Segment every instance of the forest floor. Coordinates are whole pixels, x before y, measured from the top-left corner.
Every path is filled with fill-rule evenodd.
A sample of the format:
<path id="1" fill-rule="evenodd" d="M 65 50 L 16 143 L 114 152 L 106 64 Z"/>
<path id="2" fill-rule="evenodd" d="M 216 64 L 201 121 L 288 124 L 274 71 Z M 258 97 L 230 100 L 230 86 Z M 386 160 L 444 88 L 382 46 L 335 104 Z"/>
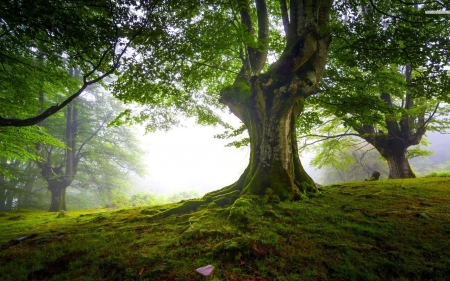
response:
<path id="1" fill-rule="evenodd" d="M 210 280 L 450 280 L 450 177 L 432 177 L 416 179 L 349 183 L 321 187 L 321 194 L 299 202 L 268 203 L 255 197 L 248 198 L 245 209 L 241 209 L 239 221 L 229 219 L 230 207 L 224 208 L 212 204 L 198 211 L 164 218 L 154 215 L 177 204 L 153 207 L 113 210 L 68 211 L 68 217 L 58 218 L 56 213 L 21 210 L 10 213 L 0 213 L 0 280 L 206 280 L 195 269 L 212 264 L 215 270 Z"/>

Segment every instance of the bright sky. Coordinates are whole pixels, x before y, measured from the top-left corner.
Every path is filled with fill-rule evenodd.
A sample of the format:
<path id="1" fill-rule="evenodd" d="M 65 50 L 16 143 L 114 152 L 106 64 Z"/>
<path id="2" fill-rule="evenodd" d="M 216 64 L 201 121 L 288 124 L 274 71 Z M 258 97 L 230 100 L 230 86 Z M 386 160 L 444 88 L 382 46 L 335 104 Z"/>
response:
<path id="1" fill-rule="evenodd" d="M 175 128 L 167 132 L 160 132 L 150 133 L 143 137 L 142 143 L 147 153 L 145 161 L 147 165 L 147 169 L 148 175 L 146 179 L 149 189 L 162 193 L 168 193 L 180 190 L 197 190 L 201 193 L 205 193 L 211 191 L 219 189 L 235 182 L 247 166 L 249 158 L 249 148 L 242 148 L 226 147 L 224 146 L 232 140 L 224 140 L 213 138 L 215 134 L 223 133 L 223 129 L 196 125 L 192 122 L 188 122 L 185 127 Z"/>
<path id="2" fill-rule="evenodd" d="M 175 128 L 167 132 L 160 132 L 150 133 L 142 137 L 142 144 L 147 152 L 145 159 L 147 167 L 146 187 L 152 191 L 160 193 L 170 193 L 185 190 L 197 190 L 201 194 L 222 188 L 235 182 L 247 166 L 249 159 L 249 147 L 239 148 L 224 146 L 232 140 L 215 139 L 213 135 L 223 133 L 224 129 L 219 127 L 215 128 L 206 126 L 194 125 L 194 122 L 186 122 L 185 127 Z M 302 162 L 310 176 L 315 172 L 308 166 L 310 159 L 302 158 Z"/>

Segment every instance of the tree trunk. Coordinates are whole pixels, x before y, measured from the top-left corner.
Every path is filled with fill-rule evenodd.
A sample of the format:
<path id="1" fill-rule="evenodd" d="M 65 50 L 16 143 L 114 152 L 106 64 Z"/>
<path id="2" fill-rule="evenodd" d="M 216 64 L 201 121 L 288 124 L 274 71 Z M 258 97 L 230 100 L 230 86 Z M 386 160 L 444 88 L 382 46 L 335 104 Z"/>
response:
<path id="1" fill-rule="evenodd" d="M 405 94 L 404 112 L 398 122 L 395 114 L 386 114 L 385 118 L 387 133 L 376 130 L 374 125 L 364 125 L 354 128 L 367 142 L 373 145 L 388 162 L 390 172 L 388 178 L 416 178 L 410 166 L 406 156 L 406 152 L 408 147 L 419 144 L 423 136 L 426 132 L 425 118 L 422 113 L 415 116 L 407 112 L 413 107 L 413 102 L 410 94 Z M 388 107 L 394 107 L 390 94 L 386 93 L 381 93 L 380 98 L 385 102 Z M 409 69 L 406 74 L 408 82 L 410 79 L 410 68 L 406 68 Z"/>
<path id="2" fill-rule="evenodd" d="M 244 123 L 249 133 L 251 150 L 249 164 L 244 173 L 235 184 L 206 196 L 218 196 L 232 191 L 235 197 L 247 194 L 277 196 L 282 200 L 298 200 L 307 193 L 317 191 L 314 181 L 308 176 L 301 164 L 298 153 L 296 130 L 296 122 L 303 110 L 304 102 L 307 97 L 315 94 L 324 71 L 331 37 L 328 30 L 331 1 L 316 1 L 314 5 L 304 6 L 299 2 L 290 3 L 290 16 L 284 2 L 280 2 L 286 36 L 286 48 L 278 61 L 271 65 L 265 73 L 261 73 L 267 56 L 266 42 L 269 35 L 267 8 L 264 1 L 255 1 L 258 18 L 258 38 L 261 48 L 246 47 L 246 55 L 241 58 L 243 65 L 233 84 L 223 88 L 220 94 L 220 102 L 228 106 L 232 112 Z M 255 34 L 248 1 L 242 1 L 241 20 L 251 37 Z"/>
<path id="3" fill-rule="evenodd" d="M 414 178 L 416 177 L 409 164 L 406 154 L 407 149 L 412 143 L 409 139 L 405 139 L 398 137 L 393 137 L 387 134 L 384 135 L 380 134 L 371 134 L 364 139 L 371 144 L 376 148 L 383 158 L 387 160 L 389 168 L 389 179 L 404 178 Z M 418 135 L 413 144 L 417 144 L 420 140 L 421 135 Z"/>
<path id="4" fill-rule="evenodd" d="M 58 212 L 62 210 L 66 210 L 65 196 L 65 192 L 67 187 L 61 184 L 50 184 L 48 188 L 51 192 L 51 203 L 49 211 L 52 212 Z"/>
<path id="5" fill-rule="evenodd" d="M 6 211 L 6 195 L 7 189 L 0 189 L 0 211 Z"/>
<path id="6" fill-rule="evenodd" d="M 414 178 L 416 177 L 409 164 L 409 162 L 406 156 L 406 148 L 399 148 L 394 150 L 390 149 L 384 149 L 384 156 L 388 163 L 389 169 L 389 179 L 404 178 Z"/>
<path id="7" fill-rule="evenodd" d="M 73 181 L 76 175 L 78 162 L 81 159 L 78 154 L 77 146 L 78 124 L 78 112 L 76 100 L 67 106 L 65 136 L 65 143 L 67 147 L 65 151 L 65 158 L 63 163 L 61 163 L 57 166 L 52 164 L 53 161 L 51 152 L 46 154 L 46 162 L 36 162 L 41 171 L 41 174 L 48 184 L 48 188 L 51 193 L 51 202 L 49 211 L 53 212 L 57 212 L 61 210 L 67 210 L 65 200 L 66 189 Z M 70 73 L 74 76 L 73 72 Z"/>
<path id="8" fill-rule="evenodd" d="M 6 195 L 6 199 L 5 208 L 4 206 L 5 211 L 11 211 L 13 210 L 14 194 L 14 193 L 9 190 L 7 190 Z"/>
<path id="9" fill-rule="evenodd" d="M 314 182 L 306 173 L 301 164 L 298 153 L 295 122 L 303 109 L 303 97 L 296 97 L 286 100 L 286 96 L 280 89 L 276 89 L 270 94 L 255 86 L 254 94 L 244 105 L 233 102 L 231 93 L 227 93 L 227 88 L 222 93 L 222 97 L 220 101 L 228 105 L 232 110 L 245 124 L 249 132 L 251 151 L 249 165 L 236 184 L 234 188 L 241 191 L 241 194 L 276 195 L 282 200 L 293 200 L 300 199 L 307 192 L 317 192 Z M 266 97 L 264 103 L 257 100 Z M 234 90 L 244 90 L 235 88 Z"/>

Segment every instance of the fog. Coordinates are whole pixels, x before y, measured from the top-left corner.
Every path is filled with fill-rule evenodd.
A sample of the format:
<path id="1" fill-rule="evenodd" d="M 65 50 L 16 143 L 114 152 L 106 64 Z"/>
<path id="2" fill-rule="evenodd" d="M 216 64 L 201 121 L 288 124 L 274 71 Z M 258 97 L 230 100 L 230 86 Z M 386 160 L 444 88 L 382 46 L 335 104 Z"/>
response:
<path id="1" fill-rule="evenodd" d="M 235 182 L 244 171 L 248 164 L 250 151 L 249 147 L 236 148 L 225 146 L 233 140 L 214 138 L 214 135 L 224 133 L 224 128 L 197 125 L 190 119 L 179 127 L 163 132 L 148 133 L 140 138 L 142 147 L 146 152 L 144 159 L 147 174 L 141 182 L 141 187 L 148 191 L 164 194 L 172 193 L 184 190 L 194 190 L 202 194 L 222 188 Z M 318 171 L 308 165 L 312 155 L 302 156 L 302 163 L 307 171 L 315 180 L 319 176 Z"/>

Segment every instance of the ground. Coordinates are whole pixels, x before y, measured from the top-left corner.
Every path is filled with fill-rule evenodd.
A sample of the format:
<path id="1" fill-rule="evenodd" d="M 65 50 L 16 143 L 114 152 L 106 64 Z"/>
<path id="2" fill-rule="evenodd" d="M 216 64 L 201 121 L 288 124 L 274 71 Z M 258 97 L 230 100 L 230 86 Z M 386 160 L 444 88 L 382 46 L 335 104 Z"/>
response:
<path id="1" fill-rule="evenodd" d="M 160 218 L 157 214 L 176 205 L 120 210 L 97 210 L 68 212 L 69 217 L 57 218 L 57 214 L 40 211 L 18 211 L 11 213 L 0 213 L 0 270 L 3 280 L 205 280 L 194 269 L 210 264 L 216 267 L 212 280 L 441 280 L 448 280 L 450 259 L 450 177 L 433 177 L 428 178 L 351 183 L 321 187 L 321 193 L 299 202 L 270 202 L 255 196 L 245 196 L 231 207 L 222 207 L 212 204 L 198 211 Z M 11 240 L 31 234 L 37 234 L 18 243 Z"/>

